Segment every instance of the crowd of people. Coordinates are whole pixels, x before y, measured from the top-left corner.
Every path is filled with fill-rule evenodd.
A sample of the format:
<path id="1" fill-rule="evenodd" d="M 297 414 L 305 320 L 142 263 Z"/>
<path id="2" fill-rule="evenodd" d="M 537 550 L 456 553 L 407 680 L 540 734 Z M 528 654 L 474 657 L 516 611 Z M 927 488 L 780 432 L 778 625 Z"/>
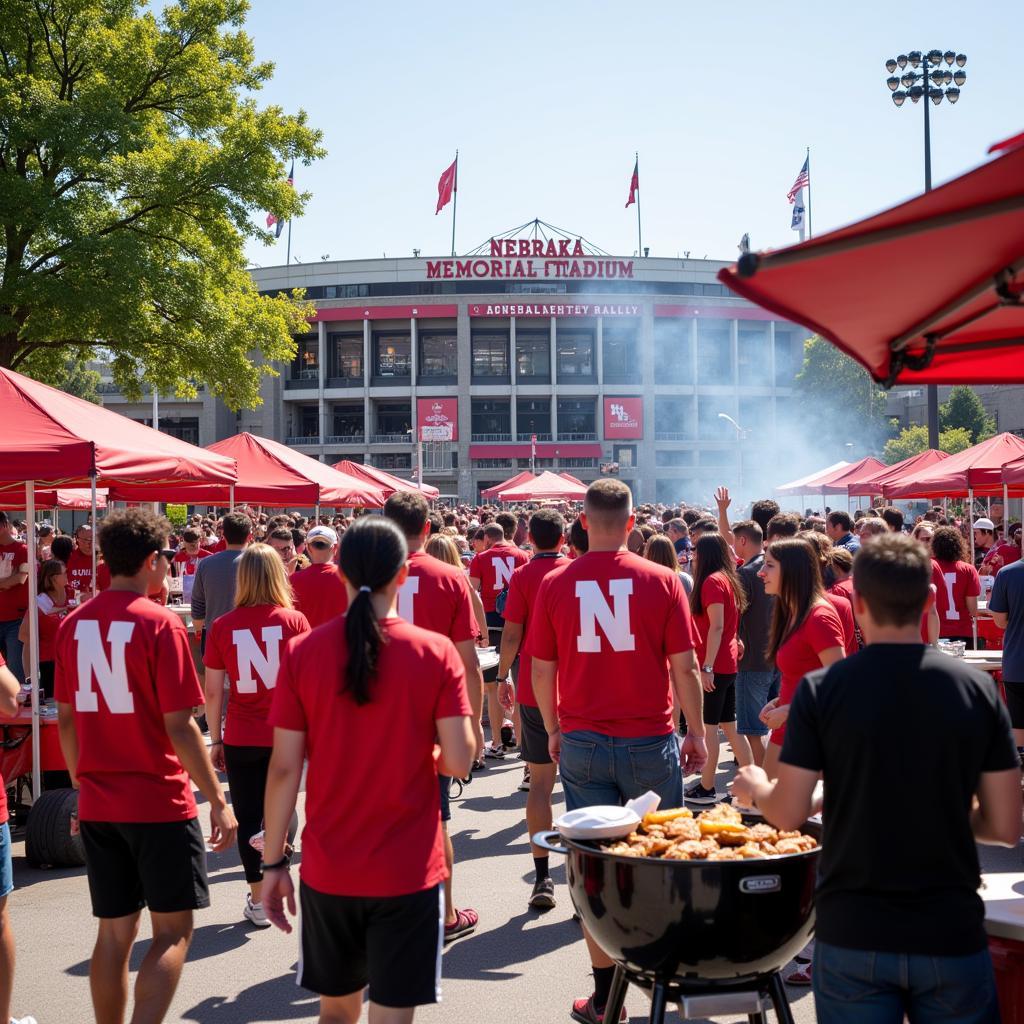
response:
<path id="1" fill-rule="evenodd" d="M 559 503 L 505 510 L 490 506 L 430 507 L 418 492 L 395 492 L 380 513 L 313 517 L 240 508 L 175 527 L 146 508 L 115 512 L 64 537 L 45 523 L 30 554 L 15 523 L 0 513 L 0 712 L 9 714 L 28 673 L 28 617 L 38 618 L 40 698 L 56 700 L 61 744 L 74 787 L 98 934 L 89 972 L 96 1020 L 123 1022 L 129 999 L 127 966 L 142 910 L 148 907 L 154 936 L 135 981 L 133 1021 L 163 1020 L 185 963 L 195 912 L 210 903 L 194 787 L 209 804 L 211 849 L 238 848 L 246 885 L 240 914 L 254 926 L 284 928 L 301 912 L 299 983 L 321 996 L 321 1022 L 355 1024 L 367 991 L 376 1024 L 403 1024 L 440 994 L 441 947 L 476 931 L 480 914 L 455 894 L 457 853 L 448 834 L 451 780 L 519 755 L 527 835 L 551 829 L 553 790 L 560 779 L 567 810 L 622 802 L 653 790 L 665 808 L 735 801 L 790 829 L 823 807 L 826 833 L 818 898 L 817 948 L 788 979 L 813 986 L 821 1020 L 995 1020 L 995 989 L 981 922 L 976 841 L 1013 845 L 1022 829 L 1019 747 L 1024 746 L 1024 576 L 1019 523 L 1002 523 L 1001 507 L 974 521 L 931 508 L 910 523 L 897 508 L 792 513 L 765 498 L 736 520 L 727 488 L 716 491 L 716 509 L 638 505 L 622 482 L 602 478 L 589 487 L 582 507 Z M 974 645 L 984 595 L 992 621 L 1004 631 L 1004 701 L 991 677 L 934 648 L 943 639 Z M 6 805 L 0 802 L 0 1018 L 9 1019 L 15 950 L 5 903 L 13 887 Z M 615 964 L 583 928 L 594 988 L 569 1008 L 580 1024 L 602 1024 Z M 526 905 L 543 913 L 560 899 L 544 849 L 534 845 Z M 886 835 L 928 830 L 929 843 L 891 846 Z M 27 573 L 37 573 L 37 608 L 27 609 Z M 495 649 L 497 671 L 481 671 L 481 648 Z M 723 740 L 738 770 L 728 794 Z M 302 848 L 298 887 L 289 871 L 296 844 Z M 194 633 L 171 607 L 186 602 Z M 885 800 L 896 784 L 913 802 Z M 302 833 L 296 808 L 304 776 Z"/>

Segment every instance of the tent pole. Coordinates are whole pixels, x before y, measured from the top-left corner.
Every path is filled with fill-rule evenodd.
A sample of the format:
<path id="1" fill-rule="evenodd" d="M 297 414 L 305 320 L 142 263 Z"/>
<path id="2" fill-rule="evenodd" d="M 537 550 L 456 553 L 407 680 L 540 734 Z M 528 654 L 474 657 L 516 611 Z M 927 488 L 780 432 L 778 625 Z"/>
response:
<path id="1" fill-rule="evenodd" d="M 318 501 L 315 507 L 315 525 L 319 525 L 320 513 L 320 505 Z"/>
<path id="2" fill-rule="evenodd" d="M 1003 532 L 1003 543 L 1009 542 L 1009 530 L 1008 485 L 1004 480 L 1003 489 L 1003 516 L 1002 520 Z"/>
<path id="3" fill-rule="evenodd" d="M 97 555 L 98 533 L 97 510 L 96 475 L 94 471 L 90 476 L 91 505 L 92 559 L 91 596 L 95 597 L 97 593 Z"/>
<path id="4" fill-rule="evenodd" d="M 30 654 L 32 731 L 32 783 L 33 803 L 39 798 L 41 791 L 41 757 L 39 671 L 39 629 L 37 595 L 37 577 L 35 553 L 36 546 L 34 481 L 27 481 L 25 485 L 27 532 L 27 545 L 30 555 L 28 578 L 29 644 Z"/>
<path id="5" fill-rule="evenodd" d="M 968 487 L 968 516 L 966 524 L 970 539 L 970 547 L 971 563 L 973 566 L 975 559 L 975 550 L 973 524 L 974 519 L 973 504 L 974 497 L 973 494 L 973 488 Z"/>
<path id="6" fill-rule="evenodd" d="M 235 485 L 231 484 L 229 487 L 229 499 L 230 511 L 234 511 L 235 505 Z"/>

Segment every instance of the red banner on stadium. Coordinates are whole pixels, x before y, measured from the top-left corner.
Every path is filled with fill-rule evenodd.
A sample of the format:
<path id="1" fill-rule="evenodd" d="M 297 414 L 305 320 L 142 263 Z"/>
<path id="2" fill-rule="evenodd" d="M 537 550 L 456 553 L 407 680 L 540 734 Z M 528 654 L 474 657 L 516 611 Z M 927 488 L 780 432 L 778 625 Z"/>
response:
<path id="1" fill-rule="evenodd" d="M 639 397 L 605 397 L 604 402 L 604 440 L 618 440 L 641 439 L 643 435 L 643 399 Z"/>
<path id="2" fill-rule="evenodd" d="M 443 397 L 441 398 L 417 398 L 417 430 L 419 439 L 433 439 L 423 435 L 423 428 L 440 428 L 451 427 L 451 440 L 458 441 L 458 399 L 454 397 Z"/>

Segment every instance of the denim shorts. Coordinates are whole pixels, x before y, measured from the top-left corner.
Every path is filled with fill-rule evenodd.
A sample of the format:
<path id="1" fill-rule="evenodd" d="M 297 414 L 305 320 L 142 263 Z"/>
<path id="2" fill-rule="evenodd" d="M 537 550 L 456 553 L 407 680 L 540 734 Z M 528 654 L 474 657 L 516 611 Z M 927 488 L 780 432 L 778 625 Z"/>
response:
<path id="1" fill-rule="evenodd" d="M 612 737 L 590 731 L 572 731 L 562 735 L 559 770 L 568 810 L 597 805 L 620 805 L 650 790 L 659 794 L 663 809 L 682 806 L 682 781 L 678 738 L 673 732 L 662 736 L 628 738 Z"/>
<path id="2" fill-rule="evenodd" d="M 922 1024 L 997 1024 L 1000 1018 L 992 962 L 987 949 L 965 956 L 935 956 L 868 951 L 834 946 L 817 940 L 815 947 L 813 985 L 818 1020 L 838 1024 L 902 1024 L 905 1014 Z"/>
<path id="3" fill-rule="evenodd" d="M 737 674 L 735 686 L 736 716 L 738 732 L 744 735 L 766 736 L 770 730 L 759 720 L 759 714 L 768 701 L 774 674 L 773 672 L 742 671 Z"/>
<path id="4" fill-rule="evenodd" d="M 8 822 L 4 822 L 0 827 L 0 898 L 6 897 L 13 889 L 13 873 L 10 831 Z"/>

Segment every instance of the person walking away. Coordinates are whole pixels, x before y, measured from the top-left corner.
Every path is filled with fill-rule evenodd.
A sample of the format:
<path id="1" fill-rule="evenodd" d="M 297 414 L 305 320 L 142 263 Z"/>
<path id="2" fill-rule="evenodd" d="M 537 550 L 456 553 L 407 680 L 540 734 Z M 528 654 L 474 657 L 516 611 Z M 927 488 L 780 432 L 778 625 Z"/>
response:
<path id="1" fill-rule="evenodd" d="M 468 575 L 468 566 L 464 561 L 455 539 L 441 534 L 428 535 L 424 549 L 428 555 L 462 570 Z M 471 587 L 467 587 L 473 607 L 474 619 L 476 626 L 475 640 L 478 646 L 485 647 L 489 644 L 489 631 L 481 599 L 477 591 Z"/>
<path id="2" fill-rule="evenodd" d="M 483 694 L 483 678 L 476 652 L 476 632 L 469 587 L 463 570 L 452 567 L 425 553 L 422 548 L 430 530 L 429 505 L 420 493 L 396 490 L 386 501 L 383 512 L 402 534 L 407 552 L 407 574 L 399 589 L 397 611 L 400 617 L 422 629 L 441 634 L 454 644 L 456 653 L 461 662 L 474 724 L 475 745 L 474 760 L 482 755 L 483 737 L 480 722 Z M 452 895 L 454 852 L 448 830 L 451 813 L 449 797 L 450 775 L 440 772 L 438 779 L 441 821 L 447 876 L 443 889 L 444 901 L 444 939 L 446 943 L 475 931 L 479 918 L 477 911 L 471 907 L 456 908 Z"/>
<path id="3" fill-rule="evenodd" d="M 717 532 L 703 535 L 695 545 L 693 562 L 695 573 L 690 605 L 696 636 L 697 657 L 703 691 L 703 721 L 706 727 L 707 760 L 701 775 L 684 793 L 686 801 L 698 804 L 714 804 L 723 797 L 715 790 L 719 748 L 719 726 L 725 734 L 740 766 L 751 763 L 752 756 L 749 744 L 738 732 L 736 726 L 735 682 L 738 669 L 739 655 L 737 639 L 740 613 L 745 610 L 746 594 L 734 568 L 732 554 L 723 536 Z"/>
<path id="4" fill-rule="evenodd" d="M 51 700 L 54 695 L 54 670 L 55 644 L 59 626 L 70 609 L 67 597 L 67 576 L 64 564 L 55 558 L 42 563 L 39 568 L 37 580 L 37 605 L 36 614 L 39 632 L 39 687 L 42 700 Z M 19 639 L 23 646 L 23 670 L 27 679 L 30 674 L 29 653 L 30 611 L 26 612 L 19 629 Z"/>
<path id="5" fill-rule="evenodd" d="M 801 678 L 809 671 L 832 664 L 845 656 L 845 639 L 843 627 L 836 611 L 824 594 L 816 551 L 807 540 L 792 538 L 769 543 L 760 573 L 767 594 L 775 598 L 769 634 L 768 655 L 775 663 L 781 676 L 779 696 L 769 701 L 761 711 L 761 720 L 771 731 L 763 769 L 773 778 L 784 738 L 790 703 Z"/>
<path id="6" fill-rule="evenodd" d="M 920 643 L 920 623 L 932 574 L 928 555 L 910 538 L 893 534 L 864 545 L 854 562 L 854 602 L 867 647 L 846 660 L 809 673 L 796 690 L 774 783 L 758 767 L 741 768 L 732 790 L 738 802 L 756 807 L 777 829 L 798 829 L 815 809 L 813 795 L 819 776 L 824 782 L 824 830 L 816 899 L 816 952 L 813 982 L 818 1020 L 847 1024 L 900 1024 L 904 1019 L 961 1024 L 995 1024 L 1000 1016 L 984 924 L 976 842 L 1015 847 L 1022 831 L 1020 769 L 1007 714 L 990 676 Z M 897 778 L 913 800 L 877 800 Z M 891 837 L 928 834 L 927 854 L 914 842 L 893 842 Z"/>
<path id="7" fill-rule="evenodd" d="M 603 478 L 588 486 L 581 521 L 589 542 L 588 553 L 542 581 L 528 639 L 534 695 L 548 735 L 548 753 L 559 766 L 568 811 L 592 805 L 618 805 L 651 789 L 659 795 L 662 807 L 680 807 L 682 800 L 681 753 L 685 758 L 684 771 L 701 771 L 707 758 L 702 717 L 702 694 L 689 607 L 677 573 L 627 552 L 624 541 L 634 524 L 631 490 L 621 481 Z M 601 1022 L 613 975 L 613 963 L 584 930 L 595 980 L 593 995 L 575 1000 L 571 1016 L 582 1024 Z M 685 717 L 688 732 L 680 745 L 673 722 L 673 693 Z"/>
<path id="8" fill-rule="evenodd" d="M 491 644 L 500 647 L 504 618 L 497 608 L 498 597 L 506 588 L 514 570 L 529 561 L 529 555 L 506 540 L 502 526 L 498 523 L 490 523 L 484 529 L 487 546 L 483 552 L 475 556 L 470 565 L 470 583 L 480 594 L 489 627 Z M 505 756 L 506 748 L 514 744 L 514 738 L 509 731 L 503 736 L 501 731 L 504 715 L 497 695 L 497 681 L 487 684 L 487 707 L 492 741 L 484 750 L 485 757 L 500 759 Z"/>
<path id="9" fill-rule="evenodd" d="M 937 589 L 937 605 L 940 622 L 940 639 L 963 641 L 969 650 L 974 648 L 974 622 L 978 609 L 978 598 L 981 592 L 980 577 L 975 567 L 965 560 L 965 548 L 961 533 L 956 527 L 937 527 L 932 538 L 932 581 Z"/>
<path id="10" fill-rule="evenodd" d="M 143 907 L 149 907 L 153 939 L 138 971 L 132 1020 L 138 1024 L 163 1021 L 178 983 L 192 934 L 193 911 L 209 905 L 204 846 L 191 781 L 210 804 L 211 848 L 218 852 L 231 846 L 237 825 L 211 764 L 191 710 L 203 700 L 184 626 L 176 615 L 145 597 L 153 582 L 168 571 L 160 552 L 166 547 L 169 523 L 144 508 L 108 514 L 100 531 L 100 546 L 111 571 L 111 587 L 67 616 L 57 637 L 55 678 L 60 744 L 74 785 L 79 788 L 79 813 L 93 912 L 100 924 L 90 967 L 90 983 L 96 1019 L 103 1024 L 121 1024 L 128 999 L 128 964 Z"/>
<path id="11" fill-rule="evenodd" d="M 261 900 L 260 855 L 249 841 L 263 829 L 265 790 L 274 734 L 268 719 L 283 646 L 292 638 L 311 631 L 305 615 L 295 610 L 281 558 L 265 544 L 250 545 L 239 558 L 235 610 L 213 621 L 202 660 L 205 667 L 206 712 L 210 734 L 210 753 L 214 769 L 227 773 L 232 805 L 238 824 L 238 850 L 249 888 L 242 916 L 258 927 L 270 927 Z M 225 682 L 230 691 L 226 716 L 222 723 Z"/>
<path id="12" fill-rule="evenodd" d="M 222 520 L 224 538 L 226 542 L 225 550 L 212 555 L 199 563 L 195 577 L 190 608 L 194 633 L 199 641 L 201 654 L 205 649 L 206 621 L 212 622 L 235 608 L 235 592 L 238 562 L 242 553 L 251 540 L 253 529 L 252 522 L 246 514 L 239 512 L 230 512 Z"/>
<path id="13" fill-rule="evenodd" d="M 374 1024 L 411 1024 L 416 1006 L 439 1001 L 445 861 L 437 774 L 467 775 L 476 742 L 462 659 L 449 639 L 398 617 L 399 589 L 408 575 L 406 543 L 398 526 L 385 516 L 358 518 L 341 539 L 339 564 L 348 588 L 349 610 L 311 633 L 290 641 L 282 660 L 271 715 L 275 738 L 265 802 L 264 905 L 271 922 L 288 933 L 297 907 L 284 844 L 307 758 L 305 820 L 300 878 L 301 928 L 298 984 L 320 995 L 320 1024 L 356 1024 L 366 987 Z"/>
<path id="14" fill-rule="evenodd" d="M 996 577 L 988 608 L 996 626 L 1004 631 L 1002 674 L 1007 706 L 1012 726 L 1015 743 L 1018 749 L 1024 749 L 1024 561 L 1018 560 L 1002 568 Z"/>
<path id="15" fill-rule="evenodd" d="M 526 824 L 529 837 L 552 828 L 551 801 L 557 769 L 549 753 L 547 733 L 533 693 L 528 637 L 530 620 L 541 584 L 545 578 L 569 564 L 561 553 L 565 524 L 563 517 L 554 509 L 542 508 L 533 513 L 528 524 L 528 537 L 535 551 L 531 561 L 515 570 L 510 580 L 498 671 L 500 701 L 505 708 L 516 700 L 520 707 L 522 757 L 525 762 L 524 775 L 529 785 L 526 806 Z M 548 854 L 540 848 L 531 846 L 536 878 L 528 903 L 534 909 L 543 910 L 555 907 L 554 883 L 550 876 Z M 517 684 L 512 683 L 511 669 L 517 655 L 520 661 Z"/>
<path id="16" fill-rule="evenodd" d="M 315 628 L 339 614 L 343 614 L 347 607 L 347 595 L 343 581 L 337 567 L 338 535 L 331 527 L 316 526 L 306 536 L 306 550 L 311 563 L 308 567 L 292 575 L 290 581 L 295 598 L 295 605 L 306 617 L 311 627 Z"/>
<path id="17" fill-rule="evenodd" d="M 639 553 L 646 559 L 671 569 L 677 572 L 688 599 L 693 590 L 694 581 L 690 573 L 681 568 L 679 558 L 670 539 L 665 534 L 654 534 L 645 543 Z M 686 560 L 689 565 L 689 553 Z"/>
<path id="18" fill-rule="evenodd" d="M 11 522 L 6 512 L 0 511 L 0 652 L 20 685 L 25 683 L 22 655 L 22 642 L 19 638 L 19 628 L 28 606 L 28 591 L 29 553 L 26 545 L 16 538 Z"/>

